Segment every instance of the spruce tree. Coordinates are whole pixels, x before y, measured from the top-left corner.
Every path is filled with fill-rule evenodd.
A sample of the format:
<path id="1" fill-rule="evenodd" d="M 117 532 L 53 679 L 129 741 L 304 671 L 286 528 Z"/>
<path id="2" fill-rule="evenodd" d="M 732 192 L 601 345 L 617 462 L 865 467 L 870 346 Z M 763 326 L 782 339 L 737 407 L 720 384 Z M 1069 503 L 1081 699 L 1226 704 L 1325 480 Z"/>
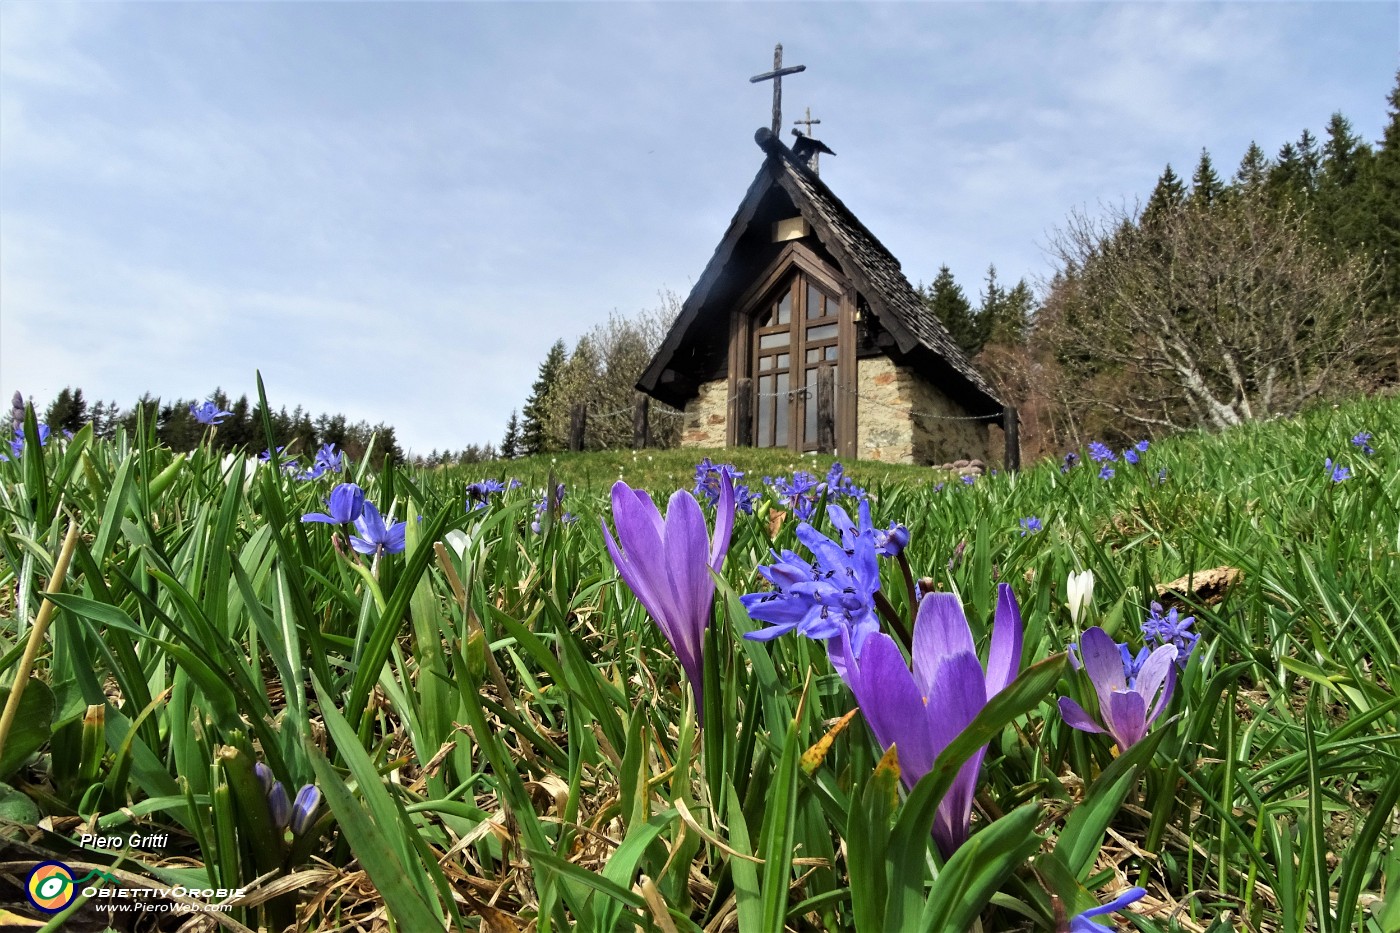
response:
<path id="1" fill-rule="evenodd" d="M 1397 83 L 1388 96 L 1389 118 L 1372 164 L 1371 200 L 1376 232 L 1372 255 L 1380 261 L 1380 279 L 1377 290 L 1380 304 L 1379 310 L 1393 321 L 1400 319 L 1400 72 L 1397 72 Z"/>
<path id="2" fill-rule="evenodd" d="M 1186 203 L 1187 196 L 1185 186 L 1168 163 L 1158 180 L 1143 212 L 1143 223 L 1149 223 L 1154 219 L 1177 209 Z"/>
<path id="3" fill-rule="evenodd" d="M 1248 191 L 1257 190 L 1266 183 L 1271 166 L 1263 150 L 1256 142 L 1251 142 L 1235 174 L 1233 181 L 1235 187 Z"/>
<path id="4" fill-rule="evenodd" d="M 1201 155 L 1192 177 L 1191 202 L 1208 208 L 1220 197 L 1224 190 L 1224 185 L 1215 170 L 1208 151 L 1202 147 Z"/>
<path id="5" fill-rule="evenodd" d="M 1332 115 L 1326 130 L 1327 138 L 1322 147 L 1322 162 L 1319 170 L 1314 218 L 1320 237 L 1337 253 L 1369 252 L 1374 248 L 1378 235 L 1376 214 L 1371 205 L 1370 191 L 1373 187 L 1373 154 L 1369 146 L 1355 133 L 1346 117 L 1339 112 Z"/>
<path id="6" fill-rule="evenodd" d="M 979 352 L 1002 328 L 1006 302 L 1006 290 L 998 283 L 995 265 L 991 263 L 988 268 L 984 290 L 980 294 L 980 305 L 975 319 L 976 347 L 970 353 Z"/>
<path id="7" fill-rule="evenodd" d="M 919 289 L 926 307 L 942 324 L 954 341 L 968 354 L 974 353 L 981 347 L 977 340 L 976 321 L 972 306 L 962 289 L 956 282 L 948 266 L 942 265 L 932 285 Z"/>
<path id="8" fill-rule="evenodd" d="M 81 388 L 75 389 L 65 387 L 52 402 L 46 412 L 43 421 L 53 431 L 77 432 L 89 419 L 88 407 L 83 395 Z"/>
<path id="9" fill-rule="evenodd" d="M 567 359 L 567 349 L 563 339 L 558 339 L 550 348 L 539 368 L 538 374 L 523 410 L 524 418 L 521 434 L 521 446 L 525 455 L 535 455 L 546 452 L 550 449 L 547 430 L 550 412 L 549 407 L 561 373 Z"/>
<path id="10" fill-rule="evenodd" d="M 1030 319 L 1035 307 L 1034 293 L 1024 278 L 1004 294 L 998 317 L 993 323 L 989 339 L 991 343 L 1007 346 L 1024 346 L 1030 329 Z"/>
<path id="11" fill-rule="evenodd" d="M 500 448 L 499 453 L 502 459 L 514 459 L 520 455 L 521 439 L 520 426 L 516 411 L 512 410 Z"/>

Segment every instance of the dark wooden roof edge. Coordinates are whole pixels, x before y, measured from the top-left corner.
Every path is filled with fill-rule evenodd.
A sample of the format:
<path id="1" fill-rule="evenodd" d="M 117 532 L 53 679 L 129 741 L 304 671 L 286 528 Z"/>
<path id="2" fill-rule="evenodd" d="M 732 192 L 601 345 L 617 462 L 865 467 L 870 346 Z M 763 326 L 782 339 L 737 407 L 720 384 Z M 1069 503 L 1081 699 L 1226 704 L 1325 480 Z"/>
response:
<path id="1" fill-rule="evenodd" d="M 965 407 L 978 415 L 1000 410 L 1003 403 L 944 328 L 923 306 L 901 269 L 899 261 L 814 172 L 765 126 L 755 133 L 755 141 L 767 155 L 725 233 L 647 369 L 636 383 L 636 388 L 669 404 L 679 405 L 683 400 L 660 382 L 745 232 L 766 192 L 774 183 L 783 188 L 802 214 L 819 232 L 819 239 L 840 262 L 884 328 L 893 336 L 901 355 L 946 361 Z M 828 206 L 853 235 L 855 249 L 847 249 L 847 232 L 838 230 L 827 214 Z M 874 253 L 877 265 L 886 264 L 885 270 L 867 269 L 868 261 L 857 253 L 862 248 Z M 892 281 L 888 287 L 876 279 L 880 273 Z M 825 203 L 818 205 L 813 193 Z"/>
<path id="2" fill-rule="evenodd" d="M 922 302 L 903 273 L 899 261 L 820 178 L 767 128 L 760 128 L 754 138 L 772 162 L 780 163 L 786 171 L 779 174 L 777 180 L 810 223 L 822 230 L 820 238 L 828 250 L 841 259 L 844 271 L 853 279 L 882 325 L 894 336 L 901 353 L 910 354 L 919 348 L 945 360 L 974 394 L 984 396 L 990 407 L 1002 408 L 1001 400 L 937 319 L 923 308 Z M 886 277 L 891 279 L 890 288 L 875 280 L 874 270 L 867 270 L 863 258 L 846 248 L 845 238 L 829 223 L 825 212 L 806 190 L 808 186 L 839 215 L 839 219 L 862 241 L 858 245 L 874 252 L 880 261 L 887 263 Z M 896 289 L 906 294 L 892 294 Z M 919 324 L 926 333 L 919 334 Z"/>

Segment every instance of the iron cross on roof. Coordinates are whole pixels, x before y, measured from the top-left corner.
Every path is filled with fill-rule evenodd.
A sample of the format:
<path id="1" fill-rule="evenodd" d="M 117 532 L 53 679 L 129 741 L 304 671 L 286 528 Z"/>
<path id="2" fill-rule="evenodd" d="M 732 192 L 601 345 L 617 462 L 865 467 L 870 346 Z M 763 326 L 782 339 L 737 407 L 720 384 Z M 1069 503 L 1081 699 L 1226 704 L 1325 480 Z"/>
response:
<path id="1" fill-rule="evenodd" d="M 776 44 L 774 52 L 773 70 L 750 78 L 751 84 L 766 80 L 773 80 L 772 132 L 776 138 L 781 130 L 781 80 L 783 76 L 805 71 L 805 65 L 782 67 L 782 44 Z"/>

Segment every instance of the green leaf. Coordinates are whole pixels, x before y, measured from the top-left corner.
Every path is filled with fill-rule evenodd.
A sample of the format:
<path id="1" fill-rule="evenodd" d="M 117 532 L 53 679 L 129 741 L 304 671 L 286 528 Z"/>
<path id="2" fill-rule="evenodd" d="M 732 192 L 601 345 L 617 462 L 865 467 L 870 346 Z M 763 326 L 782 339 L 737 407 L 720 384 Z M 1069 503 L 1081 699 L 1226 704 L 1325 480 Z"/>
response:
<path id="1" fill-rule="evenodd" d="M 933 883 L 918 929 L 931 933 L 968 930 L 1007 877 L 1038 849 L 1042 840 L 1034 831 L 1040 816 L 1038 804 L 1028 803 L 975 834 L 950 857 Z"/>
<path id="2" fill-rule="evenodd" d="M 6 784 L 0 783 L 0 820 L 12 822 L 30 826 L 37 824 L 41 818 L 41 814 L 35 803 L 25 794 Z"/>
<path id="3" fill-rule="evenodd" d="M 49 740 L 55 709 L 55 699 L 47 683 L 32 677 L 27 683 L 20 699 L 16 716 L 0 757 L 0 782 L 10 777 L 37 751 Z M 7 704 L 11 692 L 10 688 L 0 688 L 0 710 Z"/>

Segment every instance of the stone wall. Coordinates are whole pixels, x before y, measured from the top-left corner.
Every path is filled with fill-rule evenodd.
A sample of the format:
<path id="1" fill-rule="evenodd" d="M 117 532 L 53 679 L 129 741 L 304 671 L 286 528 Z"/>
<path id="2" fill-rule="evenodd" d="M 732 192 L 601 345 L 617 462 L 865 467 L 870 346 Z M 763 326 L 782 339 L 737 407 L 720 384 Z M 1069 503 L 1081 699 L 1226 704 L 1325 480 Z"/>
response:
<path id="1" fill-rule="evenodd" d="M 727 445 L 727 417 L 728 385 L 727 378 L 701 384 L 696 396 L 686 404 L 681 439 L 681 447 L 721 448 Z"/>
<path id="2" fill-rule="evenodd" d="M 959 459 L 989 459 L 990 435 L 985 422 L 950 420 L 911 416 L 910 411 L 937 416 L 957 416 L 965 413 L 938 389 L 905 367 L 898 366 L 885 356 L 858 360 L 859 393 L 857 419 L 857 458 L 890 462 L 930 464 Z"/>
<path id="3" fill-rule="evenodd" d="M 885 357 L 858 360 L 857 458 L 877 461 L 928 465 L 963 459 L 989 461 L 992 444 L 986 422 L 911 417 L 910 412 L 957 416 L 965 413 L 933 385 Z M 686 404 L 680 446 L 684 447 L 722 448 L 727 444 L 728 384 L 726 378 L 701 384 L 696 396 Z"/>

